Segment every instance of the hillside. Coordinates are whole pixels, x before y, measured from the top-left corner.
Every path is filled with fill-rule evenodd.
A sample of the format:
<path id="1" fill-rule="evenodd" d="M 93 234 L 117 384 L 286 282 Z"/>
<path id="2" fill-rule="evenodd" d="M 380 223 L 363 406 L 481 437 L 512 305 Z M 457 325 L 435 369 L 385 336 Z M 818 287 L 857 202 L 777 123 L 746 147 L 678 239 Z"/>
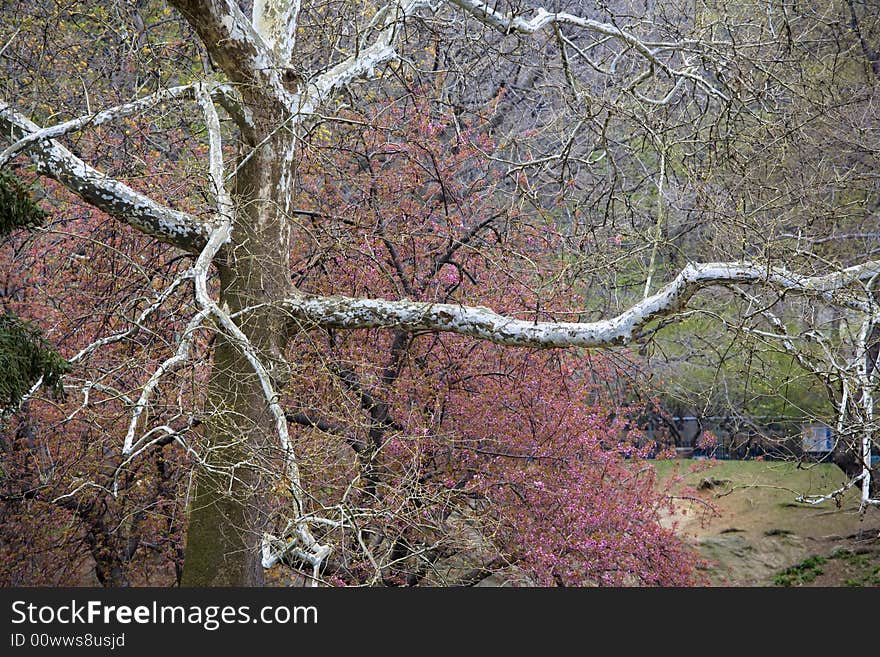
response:
<path id="1" fill-rule="evenodd" d="M 828 464 L 805 464 L 799 469 L 795 463 L 751 461 L 701 461 L 676 460 L 656 462 L 660 483 L 671 483 L 673 492 L 677 497 L 677 513 L 668 517 L 665 522 L 696 547 L 709 564 L 704 571 L 712 584 L 734 586 L 809 585 L 835 586 L 852 585 L 880 585 L 880 511 L 871 508 L 862 518 L 858 513 L 858 490 L 849 490 L 840 500 L 839 506 L 832 500 L 813 506 L 795 502 L 797 495 L 826 493 L 842 485 L 844 477 L 836 467 Z"/>

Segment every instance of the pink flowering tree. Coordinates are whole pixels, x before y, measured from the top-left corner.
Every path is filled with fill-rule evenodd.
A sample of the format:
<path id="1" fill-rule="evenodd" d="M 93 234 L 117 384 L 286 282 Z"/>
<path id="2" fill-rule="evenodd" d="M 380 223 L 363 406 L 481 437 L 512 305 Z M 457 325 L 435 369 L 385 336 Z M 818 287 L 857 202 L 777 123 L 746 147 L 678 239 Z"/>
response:
<path id="1" fill-rule="evenodd" d="M 765 21 L 737 3 L 668 12 L 656 3 L 562 3 L 556 8 L 465 0 L 328 3 L 318 0 L 163 0 L 51 3 L 23 0 L 0 5 L 5 96 L 0 100 L 1 166 L 31 181 L 54 222 L 31 239 L 16 234 L 3 245 L 9 309 L 35 320 L 70 363 L 63 400 L 42 395 L 39 380 L 4 427 L 3 507 L 7 566 L 26 554 L 29 572 L 45 578 L 56 554 L 72 544 L 102 583 L 127 584 L 174 561 L 168 579 L 187 585 L 261 585 L 266 577 L 310 582 L 414 584 L 480 581 L 487 574 L 544 583 L 679 582 L 689 574 L 687 554 L 658 523 L 665 499 L 654 491 L 638 420 L 645 401 L 618 348 L 646 342 L 671 323 L 708 310 L 698 300 L 706 288 L 767 291 L 767 300 L 746 297 L 750 308 L 781 306 L 793 296 L 850 313 L 864 328 L 842 385 L 841 416 L 865 418 L 849 436 L 866 507 L 870 498 L 874 373 L 862 355 L 875 352 L 877 260 L 864 259 L 870 249 L 833 257 L 808 239 L 816 213 L 801 210 L 806 191 L 832 233 L 840 218 L 825 206 L 864 216 L 846 234 L 874 233 L 875 189 L 841 187 L 840 172 L 863 168 L 853 181 L 871 181 L 875 148 L 851 154 L 851 144 L 868 143 L 873 92 L 850 81 L 875 71 L 873 53 L 854 33 L 874 20 L 850 3 L 853 18 L 826 23 L 810 9 L 768 7 Z M 772 312 L 758 335 L 789 348 L 795 334 Z M 819 118 L 834 130 L 849 123 L 844 139 L 805 134 Z M 839 71 L 843 52 L 861 54 Z"/>
<path id="2" fill-rule="evenodd" d="M 662 451 L 644 438 L 637 422 L 648 402 L 634 392 L 638 373 L 597 353 L 541 352 L 475 344 L 461 337 L 374 331 L 365 334 L 329 334 L 322 352 L 328 375 L 309 395 L 288 401 L 300 426 L 341 435 L 358 456 L 347 476 L 329 475 L 341 461 L 324 459 L 321 480 L 337 482 L 324 501 L 328 507 L 348 489 L 352 517 L 366 517 L 347 547 L 346 568 L 335 558 L 334 582 L 351 584 L 363 579 L 395 584 L 475 582 L 490 575 L 545 585 L 621 584 L 678 585 L 693 581 L 695 555 L 658 521 L 671 510 L 668 496 L 657 486 L 648 457 Z M 537 317 L 553 317 L 556 311 L 582 302 L 576 281 L 543 288 L 538 281 L 556 267 L 562 236 L 549 219 L 537 221 L 516 211 L 499 188 L 502 177 L 495 165 L 474 165 L 494 145 L 481 118 L 455 126 L 450 116 L 434 109 L 423 94 L 411 99 L 372 106 L 372 114 L 346 117 L 359 127 L 316 139 L 310 147 L 312 208 L 305 221 L 322 250 L 299 253 L 294 265 L 304 285 L 320 293 L 452 302 L 476 293 L 497 309 L 538 308 Z M 346 216 L 345 226 L 323 240 L 317 239 L 323 217 Z M 361 406 L 361 416 L 339 413 L 340 392 L 348 407 Z M 373 540 L 373 551 L 365 556 L 362 544 Z M 332 542 L 346 544 L 342 528 Z M 381 510 L 398 509 L 383 519 Z"/>

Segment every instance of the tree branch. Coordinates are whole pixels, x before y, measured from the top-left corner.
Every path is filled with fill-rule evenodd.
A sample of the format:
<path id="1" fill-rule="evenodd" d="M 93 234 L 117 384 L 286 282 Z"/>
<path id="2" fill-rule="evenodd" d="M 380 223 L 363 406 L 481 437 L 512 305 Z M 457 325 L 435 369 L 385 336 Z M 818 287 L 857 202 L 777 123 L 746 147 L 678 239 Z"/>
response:
<path id="1" fill-rule="evenodd" d="M 285 86 L 283 74 L 288 63 L 279 61 L 264 39 L 254 28 L 234 0 L 169 0 L 171 4 L 180 11 L 200 37 L 212 58 L 233 82 L 240 84 L 242 93 L 273 103 L 278 103 L 292 114 L 298 105 L 297 94 Z"/>
<path id="2" fill-rule="evenodd" d="M 701 87 L 709 94 L 725 101 L 730 100 L 724 93 L 687 68 L 679 70 L 673 68 L 658 57 L 658 50 L 629 32 L 609 23 L 605 23 L 562 12 L 552 13 L 541 7 L 530 21 L 518 16 L 512 18 L 498 12 L 480 0 L 446 0 L 447 3 L 456 5 L 481 22 L 505 34 L 517 33 L 531 35 L 548 26 L 570 25 L 619 40 L 637 52 L 650 63 L 676 79 L 689 79 Z M 663 50 L 671 49 L 679 44 L 663 44 Z M 660 104 L 668 102 L 664 99 Z"/>
<path id="3" fill-rule="evenodd" d="M 28 145 L 28 152 L 41 173 L 53 178 L 90 204 L 139 230 L 164 242 L 193 253 L 199 252 L 207 242 L 210 226 L 185 213 L 161 205 L 152 199 L 122 183 L 107 176 L 86 164 L 57 142 L 38 140 Z M 31 134 L 40 132 L 40 127 L 16 111 L 8 104 L 0 99 L 0 132 L 19 142 Z"/>
<path id="4" fill-rule="evenodd" d="M 397 2 L 394 10 L 387 12 L 391 14 L 387 22 L 372 44 L 334 66 L 324 73 L 309 82 L 308 92 L 299 111 L 301 115 L 313 114 L 317 108 L 333 91 L 359 77 L 372 76 L 376 68 L 398 57 L 395 46 L 401 22 L 420 8 L 429 7 L 430 3 L 425 0 L 410 0 L 406 2 Z"/>
<path id="5" fill-rule="evenodd" d="M 185 95 L 192 95 L 193 85 L 183 85 L 165 89 L 122 105 L 90 114 L 26 134 L 0 154 L 0 167 L 4 167 L 14 157 L 27 149 L 36 142 L 59 138 L 88 126 L 95 127 L 122 118 L 127 117 L 171 99 Z"/>
<path id="6" fill-rule="evenodd" d="M 782 268 L 773 268 L 745 262 L 692 264 L 685 267 L 677 277 L 658 292 L 611 319 L 593 322 L 540 322 L 521 320 L 499 314 L 488 308 L 405 300 L 363 299 L 336 296 L 326 297 L 302 295 L 279 302 L 295 320 L 305 325 L 351 329 L 376 328 L 392 328 L 411 331 L 450 332 L 505 345 L 545 348 L 576 347 L 597 347 L 629 343 L 643 326 L 654 320 L 679 310 L 701 288 L 738 283 L 765 284 L 790 293 L 815 296 L 834 303 L 868 307 L 850 295 L 840 296 L 854 284 L 880 274 L 880 261 L 870 261 L 828 275 L 808 277 Z"/>
<path id="7" fill-rule="evenodd" d="M 342 437 L 355 453 L 359 454 L 365 451 L 367 446 L 364 442 L 351 435 L 346 427 L 336 424 L 328 422 L 308 413 L 300 412 L 296 413 L 288 413 L 286 416 L 287 421 L 302 426 L 316 429 L 328 434 Z"/>
<path id="8" fill-rule="evenodd" d="M 196 299 L 206 313 L 210 314 L 247 359 L 258 379 L 270 412 L 275 420 L 275 428 L 283 455 L 288 488 L 291 494 L 295 529 L 280 553 L 289 552 L 313 565 L 314 582 L 317 586 L 317 576 L 322 564 L 332 550 L 331 546 L 319 544 L 313 537 L 304 521 L 304 491 L 301 484 L 299 468 L 290 439 L 286 415 L 280 405 L 268 371 L 247 336 L 225 311 L 209 295 L 207 281 L 208 268 L 220 249 L 231 238 L 234 208 L 232 200 L 225 186 L 220 125 L 216 110 L 208 93 L 202 86 L 196 89 L 196 98 L 203 111 L 208 132 L 210 150 L 209 161 L 209 170 L 217 201 L 217 226 L 193 267 L 194 274 Z M 268 568 L 273 564 L 270 546 L 277 538 L 266 535 L 263 540 L 263 565 Z"/>
<path id="9" fill-rule="evenodd" d="M 268 46 L 274 51 L 279 62 L 283 64 L 290 64 L 295 44 L 297 23 L 301 5 L 301 0 L 255 0 L 252 15 L 252 23 L 256 32 L 262 36 Z"/>

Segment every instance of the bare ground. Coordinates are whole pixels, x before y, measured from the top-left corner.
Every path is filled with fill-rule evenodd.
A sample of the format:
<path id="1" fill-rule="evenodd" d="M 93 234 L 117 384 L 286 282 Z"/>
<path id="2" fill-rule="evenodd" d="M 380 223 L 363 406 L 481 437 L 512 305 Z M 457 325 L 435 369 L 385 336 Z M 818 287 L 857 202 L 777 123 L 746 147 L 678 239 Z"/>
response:
<path id="1" fill-rule="evenodd" d="M 707 562 L 701 569 L 710 584 L 728 586 L 880 586 L 880 509 L 870 508 L 863 516 L 858 513 L 858 490 L 850 490 L 837 501 L 824 502 L 814 506 L 796 502 L 797 495 L 828 493 L 844 482 L 842 473 L 832 465 L 814 464 L 800 468 L 791 463 L 742 461 L 696 462 L 679 460 L 657 463 L 661 481 L 672 482 L 678 512 L 665 518 L 664 523 L 693 545 Z"/>

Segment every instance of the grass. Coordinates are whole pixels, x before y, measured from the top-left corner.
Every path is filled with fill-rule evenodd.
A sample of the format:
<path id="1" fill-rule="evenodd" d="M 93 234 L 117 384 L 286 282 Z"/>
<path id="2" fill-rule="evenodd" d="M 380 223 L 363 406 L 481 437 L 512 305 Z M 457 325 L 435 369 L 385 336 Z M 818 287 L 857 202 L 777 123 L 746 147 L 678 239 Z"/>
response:
<path id="1" fill-rule="evenodd" d="M 880 566 L 876 566 L 868 573 L 855 578 L 848 578 L 844 580 L 844 585 L 848 587 L 880 587 Z"/>
<path id="2" fill-rule="evenodd" d="M 876 563 L 877 554 L 858 554 L 848 550 L 836 550 L 827 557 L 816 555 L 810 556 L 794 566 L 789 567 L 775 574 L 772 580 L 775 586 L 798 586 L 811 583 L 829 570 L 839 575 L 837 582 L 848 587 L 873 587 L 880 586 L 880 564 Z M 819 581 L 820 586 L 827 583 L 823 581 Z"/>
<path id="3" fill-rule="evenodd" d="M 763 496 L 767 496 L 780 503 L 793 501 L 792 493 L 816 494 L 827 493 L 845 483 L 845 477 L 841 470 L 831 463 L 812 463 L 804 464 L 799 468 L 797 463 L 784 461 L 738 461 L 734 460 L 700 461 L 685 459 L 655 460 L 655 468 L 660 478 L 667 479 L 675 475 L 683 475 L 686 484 L 696 487 L 702 479 L 710 477 L 720 480 L 729 479 L 731 488 L 742 489 L 749 487 L 764 487 Z M 692 468 L 704 468 L 695 472 L 688 472 Z M 850 491 L 856 495 L 857 491 Z"/>
<path id="4" fill-rule="evenodd" d="M 818 555 L 809 557 L 800 563 L 785 569 L 773 577 L 773 583 L 777 586 L 789 587 L 794 585 L 798 585 L 814 581 L 817 577 L 823 573 L 822 566 L 826 563 L 827 559 Z"/>
<path id="5" fill-rule="evenodd" d="M 699 498 L 717 507 L 720 517 L 700 526 L 693 518 L 685 521 L 686 529 L 695 534 L 718 533 L 726 528 L 766 532 L 770 535 L 796 534 L 802 536 L 813 536 L 835 534 L 846 535 L 858 530 L 858 519 L 854 514 L 859 502 L 859 491 L 852 488 L 840 498 L 840 507 L 831 499 L 815 506 L 796 502 L 798 495 L 822 495 L 838 488 L 845 482 L 845 475 L 833 464 L 805 464 L 800 468 L 794 462 L 754 461 L 695 461 L 684 459 L 655 461 L 655 468 L 660 482 L 667 482 L 678 475 L 683 481 L 673 487 L 673 493 L 681 492 L 683 488 L 697 489 L 702 480 L 710 478 L 720 481 L 729 480 L 721 485 L 699 492 Z"/>
<path id="6" fill-rule="evenodd" d="M 871 509 L 865 517 L 859 516 L 859 491 L 851 488 L 838 501 L 830 500 L 814 505 L 796 502 L 798 495 L 824 495 L 844 484 L 844 474 L 832 464 L 805 464 L 799 468 L 796 463 L 765 461 L 695 461 L 683 460 L 654 461 L 660 487 L 670 483 L 677 512 L 664 515 L 662 521 L 696 549 L 709 565 L 704 571 L 711 583 L 734 586 L 880 586 L 880 545 L 865 543 L 861 536 L 880 529 L 880 514 Z M 699 487 L 703 480 L 711 481 L 714 485 Z"/>
<path id="7" fill-rule="evenodd" d="M 843 584 L 849 587 L 876 587 L 880 586 L 880 565 L 876 564 L 874 559 L 868 554 L 857 554 L 847 550 L 842 550 L 832 554 L 831 558 L 840 560 L 846 563 L 848 571 L 853 571 L 852 576 L 844 579 Z"/>

